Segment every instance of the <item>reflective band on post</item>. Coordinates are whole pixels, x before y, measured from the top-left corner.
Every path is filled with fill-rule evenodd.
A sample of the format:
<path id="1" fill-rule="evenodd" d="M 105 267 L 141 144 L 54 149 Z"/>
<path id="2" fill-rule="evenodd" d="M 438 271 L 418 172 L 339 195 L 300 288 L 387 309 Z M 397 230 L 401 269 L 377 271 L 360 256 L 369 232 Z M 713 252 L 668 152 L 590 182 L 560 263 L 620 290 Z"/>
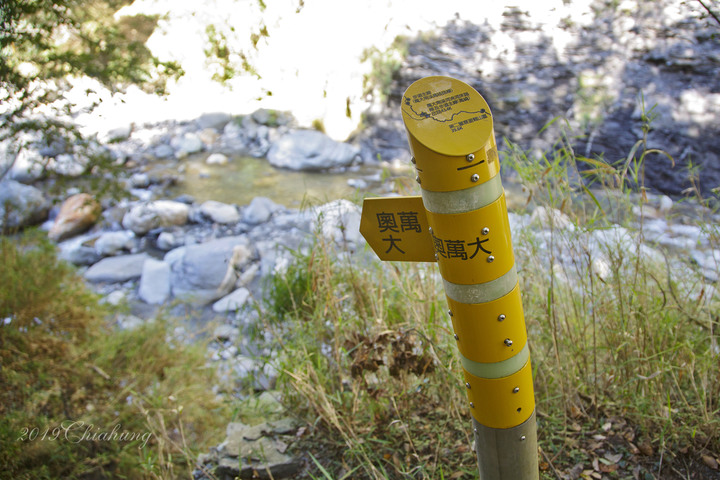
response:
<path id="1" fill-rule="evenodd" d="M 494 363 L 485 363 L 475 362 L 460 354 L 461 363 L 465 371 L 477 377 L 484 378 L 502 378 L 513 374 L 523 367 L 530 357 L 528 343 L 515 355 L 503 361 Z"/>
<path id="2" fill-rule="evenodd" d="M 422 189 L 422 197 L 425 208 L 429 211 L 441 214 L 454 214 L 467 212 L 481 208 L 497 200 L 504 192 L 500 175 L 497 175 L 484 183 L 468 189 L 450 192 L 434 192 L 426 189 Z"/>
<path id="3" fill-rule="evenodd" d="M 443 282 L 446 295 L 456 301 L 464 303 L 481 303 L 491 301 L 505 295 L 514 288 L 518 281 L 517 273 L 514 264 L 513 267 L 505 274 L 499 278 L 483 284 L 465 285 L 449 282 L 444 279 Z"/>
<path id="4" fill-rule="evenodd" d="M 504 193 L 494 202 L 484 207 L 469 212 L 457 214 L 439 214 L 428 211 L 427 216 L 428 223 L 432 229 L 432 241 L 437 255 L 441 276 L 447 281 L 459 284 L 474 284 L 485 283 L 496 279 L 507 273 L 514 265 L 514 257 Z"/>
<path id="5" fill-rule="evenodd" d="M 525 346 L 527 339 L 524 318 L 518 283 L 509 294 L 489 302 L 476 304 L 467 304 L 458 302 L 449 297 L 447 298 L 450 309 L 453 313 L 452 320 L 454 331 L 458 336 L 458 348 L 463 356 L 475 362 L 488 363 L 500 362 L 517 354 Z M 508 347 L 504 342 L 507 338 L 512 340 L 512 345 Z M 503 320 L 499 322 L 500 315 L 504 315 Z"/>
<path id="6" fill-rule="evenodd" d="M 475 407 L 470 409 L 473 417 L 481 424 L 492 428 L 509 428 L 519 425 L 528 419 L 534 410 L 535 406 L 533 389 L 531 363 L 529 359 L 524 367 L 512 375 L 496 379 L 480 378 L 464 371 L 465 382 L 470 386 L 467 391 L 469 401 L 473 403 Z"/>

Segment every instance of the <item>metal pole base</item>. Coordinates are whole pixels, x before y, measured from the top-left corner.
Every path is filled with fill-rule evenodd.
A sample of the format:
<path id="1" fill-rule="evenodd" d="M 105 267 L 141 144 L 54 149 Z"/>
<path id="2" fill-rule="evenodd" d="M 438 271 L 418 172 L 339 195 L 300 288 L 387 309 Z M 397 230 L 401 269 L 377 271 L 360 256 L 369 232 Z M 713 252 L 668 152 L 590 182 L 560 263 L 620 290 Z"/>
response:
<path id="1" fill-rule="evenodd" d="M 515 427 L 504 429 L 493 428 L 482 425 L 473 418 L 473 425 L 480 480 L 539 480 L 536 415 L 534 410 L 532 415 L 523 423 Z"/>

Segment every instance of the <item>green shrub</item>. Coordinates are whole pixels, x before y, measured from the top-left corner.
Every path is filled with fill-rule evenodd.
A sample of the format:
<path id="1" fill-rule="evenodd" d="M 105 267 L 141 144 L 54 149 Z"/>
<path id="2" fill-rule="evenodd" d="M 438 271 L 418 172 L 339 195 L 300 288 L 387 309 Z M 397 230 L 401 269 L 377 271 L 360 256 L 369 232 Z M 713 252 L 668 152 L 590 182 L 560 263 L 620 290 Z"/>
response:
<path id="1" fill-rule="evenodd" d="M 208 368 L 204 344 L 189 345 L 172 337 L 172 325 L 168 320 L 157 319 L 133 330 L 117 331 L 106 323 L 115 313 L 99 303 L 97 296 L 89 292 L 71 267 L 57 260 L 53 246 L 39 234 L 28 232 L 20 239 L 0 238 L 0 376 L 3 387 L 0 391 L 0 477 L 17 479 L 94 478 L 173 478 L 187 475 L 194 465 L 194 456 L 218 438 L 230 416 L 228 408 L 211 393 L 216 374 Z"/>

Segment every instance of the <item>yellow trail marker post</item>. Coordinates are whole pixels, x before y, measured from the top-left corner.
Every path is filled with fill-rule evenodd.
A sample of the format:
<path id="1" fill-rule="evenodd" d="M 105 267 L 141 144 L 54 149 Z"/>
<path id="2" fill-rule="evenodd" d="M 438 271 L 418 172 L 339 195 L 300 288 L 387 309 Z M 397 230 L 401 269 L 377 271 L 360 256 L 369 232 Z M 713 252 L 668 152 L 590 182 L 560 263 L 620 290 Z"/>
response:
<path id="1" fill-rule="evenodd" d="M 535 480 L 539 478 L 534 394 L 529 350 L 504 194 L 499 173 L 499 162 L 490 108 L 480 94 L 467 84 L 449 77 L 433 76 L 416 81 L 405 92 L 401 109 L 422 195 L 413 197 L 368 198 L 363 203 L 360 231 L 381 260 L 438 262 L 461 360 L 474 432 L 480 480 Z"/>

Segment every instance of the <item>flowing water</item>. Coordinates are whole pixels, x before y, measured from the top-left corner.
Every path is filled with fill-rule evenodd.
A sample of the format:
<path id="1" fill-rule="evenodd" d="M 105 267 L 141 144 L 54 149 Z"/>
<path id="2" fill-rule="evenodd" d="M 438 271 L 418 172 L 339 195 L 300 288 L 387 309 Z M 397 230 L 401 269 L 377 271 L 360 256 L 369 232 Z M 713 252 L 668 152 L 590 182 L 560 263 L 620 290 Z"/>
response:
<path id="1" fill-rule="evenodd" d="M 415 174 L 410 164 L 393 168 L 376 166 L 358 166 L 339 172 L 299 172 L 272 167 L 267 160 L 248 157 L 234 157 L 225 165 L 209 165 L 204 162 L 207 155 L 196 155 L 177 163 L 159 165 L 152 173 L 162 176 L 180 174 L 181 180 L 167 191 L 169 197 L 189 194 L 199 203 L 210 200 L 239 205 L 248 205 L 254 197 L 263 196 L 289 208 L 300 208 L 306 205 L 316 205 L 339 199 L 347 199 L 359 202 L 364 196 L 411 195 L 420 195 L 420 189 L 413 179 Z M 520 207 L 526 202 L 526 195 L 517 184 L 503 180 L 509 209 Z M 358 180 L 363 183 L 361 187 L 353 186 Z"/>
<path id="2" fill-rule="evenodd" d="M 267 160 L 248 157 L 234 157 L 225 165 L 209 165 L 204 162 L 204 156 L 191 157 L 179 164 L 178 170 L 182 172 L 182 180 L 168 190 L 171 195 L 189 194 L 198 202 L 213 200 L 231 204 L 246 205 L 255 197 L 260 196 L 268 197 L 275 202 L 290 208 L 298 208 L 307 203 L 322 203 L 341 198 L 353 199 L 360 198 L 366 190 L 375 191 L 382 190 L 382 178 L 378 167 L 356 167 L 343 172 L 298 172 L 276 168 L 269 164 Z M 368 187 L 361 190 L 348 184 L 362 179 Z M 167 173 L 175 173 L 166 165 L 162 170 Z"/>

